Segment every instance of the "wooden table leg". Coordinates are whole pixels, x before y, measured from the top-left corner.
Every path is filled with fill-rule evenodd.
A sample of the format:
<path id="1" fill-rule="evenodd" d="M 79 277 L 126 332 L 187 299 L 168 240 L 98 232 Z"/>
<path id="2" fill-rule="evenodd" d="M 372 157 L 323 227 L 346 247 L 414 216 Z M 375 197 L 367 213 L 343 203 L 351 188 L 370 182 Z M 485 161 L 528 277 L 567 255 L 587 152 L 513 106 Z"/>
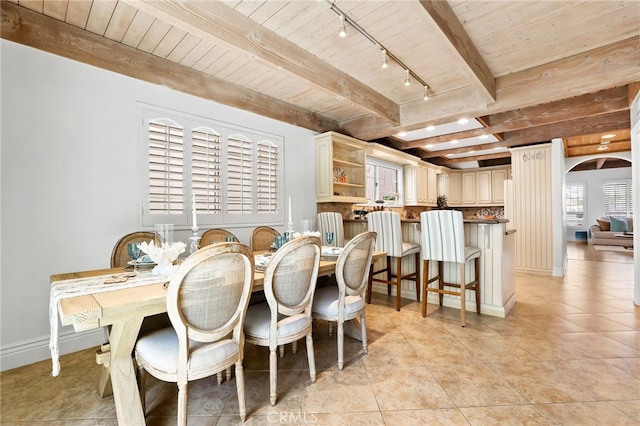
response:
<path id="1" fill-rule="evenodd" d="M 110 336 L 110 347 L 111 359 L 110 363 L 111 379 L 118 424 L 131 426 L 138 425 L 145 425 L 145 419 L 137 384 L 134 364 L 131 356 L 143 318 L 133 318 L 113 324 Z"/>
<path id="2" fill-rule="evenodd" d="M 100 376 L 98 384 L 98 391 L 101 398 L 112 395 L 112 390 L 110 376 L 110 357 L 111 357 L 109 344 L 104 344 L 96 351 L 96 363 L 103 366 L 101 370 Z"/>

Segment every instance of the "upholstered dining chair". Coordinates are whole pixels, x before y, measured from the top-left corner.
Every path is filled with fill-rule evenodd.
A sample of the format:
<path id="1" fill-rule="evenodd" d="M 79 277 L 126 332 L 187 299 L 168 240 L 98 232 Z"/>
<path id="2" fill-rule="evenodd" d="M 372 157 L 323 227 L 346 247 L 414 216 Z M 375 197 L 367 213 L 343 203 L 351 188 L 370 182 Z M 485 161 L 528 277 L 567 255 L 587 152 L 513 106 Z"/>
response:
<path id="1" fill-rule="evenodd" d="M 259 226 L 254 229 L 252 233 L 251 242 L 251 246 L 254 251 L 265 251 L 269 250 L 271 246 L 274 242 L 274 238 L 281 235 L 277 230 L 271 227 L 265 226 Z"/>
<path id="2" fill-rule="evenodd" d="M 367 295 L 367 303 L 371 303 L 372 281 L 387 284 L 389 294 L 391 294 L 391 286 L 396 286 L 396 310 L 401 311 L 401 296 L 402 280 L 411 280 L 416 282 L 416 299 L 420 301 L 420 245 L 415 243 L 403 242 L 402 237 L 400 214 L 395 212 L 387 211 L 378 211 L 367 214 L 368 230 L 377 233 L 375 250 L 387 253 L 385 268 L 372 272 Z M 415 272 L 403 273 L 402 258 L 413 255 L 415 262 Z M 386 273 L 385 278 L 376 278 L 376 275 Z M 395 263 L 395 275 L 392 271 Z"/>
<path id="3" fill-rule="evenodd" d="M 235 365 L 237 392 L 240 418 L 244 421 L 246 417 L 245 388 L 243 367 L 244 341 L 243 327 L 249 299 L 252 291 L 254 275 L 254 257 L 250 248 L 239 243 L 227 242 L 202 248 L 185 260 L 173 274 L 168 285 L 166 303 L 172 326 L 150 333 L 139 338 L 135 347 L 135 358 L 139 367 L 139 380 L 143 405 L 145 389 L 145 370 L 160 380 L 178 383 L 178 424 L 185 425 L 187 418 L 187 382 L 214 375 Z"/>
<path id="4" fill-rule="evenodd" d="M 324 239 L 327 232 L 333 232 L 334 236 L 333 245 L 336 247 L 343 247 L 345 243 L 344 238 L 344 234 L 343 217 L 341 213 L 335 212 L 322 212 L 317 214 L 317 227 L 321 238 Z"/>
<path id="5" fill-rule="evenodd" d="M 245 336 L 248 343 L 269 347 L 270 393 L 270 403 L 276 405 L 277 395 L 277 346 L 295 342 L 305 336 L 308 361 L 311 381 L 315 382 L 316 374 L 312 333 L 312 314 L 311 310 L 321 255 L 321 243 L 319 237 L 308 235 L 291 240 L 276 251 L 267 265 L 264 275 L 264 290 L 266 302 L 249 306 L 245 322 Z"/>
<path id="6" fill-rule="evenodd" d="M 214 243 L 225 242 L 227 237 L 233 237 L 235 242 L 239 241 L 235 235 L 229 231 L 223 229 L 217 228 L 209 229 L 204 232 L 203 233 L 199 241 L 199 247 L 204 247 Z"/>
<path id="7" fill-rule="evenodd" d="M 122 267 L 126 266 L 131 259 L 127 250 L 127 245 L 130 243 L 137 243 L 154 241 L 155 233 L 147 231 L 137 231 L 125 235 L 116 242 L 112 251 L 110 263 L 111 268 Z"/>
<path id="8" fill-rule="evenodd" d="M 314 298 L 312 313 L 314 318 L 337 323 L 338 359 L 338 368 L 343 370 L 344 360 L 344 322 L 356 318 L 360 318 L 363 352 L 367 354 L 367 342 L 365 308 L 365 294 L 367 287 L 376 236 L 376 232 L 363 232 L 352 239 L 348 242 L 338 257 L 335 274 L 338 286 L 325 286 L 317 289 Z"/>
<path id="9" fill-rule="evenodd" d="M 479 315 L 481 311 L 480 294 L 480 271 L 479 262 L 481 254 L 479 248 L 466 246 L 464 232 L 462 212 L 453 210 L 435 210 L 423 212 L 420 214 L 421 226 L 421 248 L 423 263 L 423 287 L 422 316 L 426 318 L 427 312 L 428 292 L 434 292 L 439 294 L 439 305 L 443 306 L 443 295 L 460 296 L 461 326 L 466 326 L 466 290 L 474 290 L 476 299 L 476 310 Z M 451 262 L 457 264 L 459 269 L 458 275 L 459 283 L 449 282 L 444 282 L 444 262 Z M 467 264 L 474 260 L 474 270 L 475 274 L 472 280 L 467 280 Z M 437 262 L 437 275 L 429 279 L 429 268 L 431 260 Z M 430 287 L 430 283 L 438 280 L 438 287 Z"/>

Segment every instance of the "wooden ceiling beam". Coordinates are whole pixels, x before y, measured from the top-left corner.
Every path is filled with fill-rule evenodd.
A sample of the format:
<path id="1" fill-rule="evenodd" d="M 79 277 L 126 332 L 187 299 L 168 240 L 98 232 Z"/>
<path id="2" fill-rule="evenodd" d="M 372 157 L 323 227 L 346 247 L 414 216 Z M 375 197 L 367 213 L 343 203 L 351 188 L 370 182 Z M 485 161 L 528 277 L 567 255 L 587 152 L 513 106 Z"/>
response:
<path id="1" fill-rule="evenodd" d="M 440 157 L 442 159 L 436 163 L 440 165 L 446 166 L 464 162 L 477 161 L 496 159 L 503 158 L 511 157 L 511 152 L 500 152 L 502 153 L 488 154 L 475 156 L 471 156 L 455 158 L 450 158 Z"/>
<path id="2" fill-rule="evenodd" d="M 496 100 L 496 94 L 495 79 L 491 71 L 455 14 L 448 2 L 444 1 L 420 0 L 420 3 L 434 23 L 435 23 L 454 50 L 456 54 L 455 59 L 458 63 L 468 70 L 473 82 L 476 87 L 478 87 L 488 102 L 492 102 Z"/>
<path id="3" fill-rule="evenodd" d="M 534 127 L 549 124 L 572 120 L 578 117 L 589 117 L 629 109 L 628 100 L 628 92 L 626 86 L 622 86 L 576 97 L 496 114 L 488 116 L 485 120 L 489 126 L 485 128 L 475 129 L 407 142 L 404 149 L 430 144 L 434 145 L 447 142 L 453 139 L 461 140 L 488 134 L 495 134 Z"/>
<path id="4" fill-rule="evenodd" d="M 625 129 L 630 128 L 630 115 L 628 111 L 619 111 L 613 113 L 590 117 L 579 118 L 575 120 L 559 123 L 555 123 L 547 125 L 505 133 L 503 143 L 507 146 L 514 146 L 531 143 L 537 143 L 545 141 L 549 141 L 555 138 L 563 138 L 580 135 Z"/>
<path id="5" fill-rule="evenodd" d="M 399 105 L 354 78 L 323 61 L 317 57 L 219 1 L 201 2 L 203 1 L 185 2 L 170 0 L 126 0 L 138 9 L 158 17 L 169 24 L 216 43 L 223 43 L 235 49 L 239 49 L 257 58 L 272 67 L 288 73 L 294 78 L 304 80 L 321 90 L 337 96 L 349 103 L 372 113 L 392 125 L 398 125 L 400 121 Z"/>
<path id="6" fill-rule="evenodd" d="M 436 93 L 427 103 L 421 100 L 401 106 L 401 126 L 395 126 L 378 119 L 360 118 L 341 123 L 341 129 L 355 137 L 367 140 L 379 138 L 405 130 L 416 129 L 427 125 L 455 121 L 461 116 L 474 117 L 503 112 L 597 92 L 612 87 L 620 87 L 640 80 L 640 35 L 522 71 L 496 78 L 496 91 L 497 97 L 494 103 L 487 104 L 471 86 L 444 93 Z"/>
<path id="7" fill-rule="evenodd" d="M 247 89 L 146 53 L 29 10 L 25 8 L 3 0 L 1 4 L 2 17 L 0 36 L 5 39 L 141 80 L 160 85 L 179 91 L 258 114 L 267 117 L 319 132 L 334 130 L 338 127 L 338 123 L 327 118 L 296 106 Z"/>

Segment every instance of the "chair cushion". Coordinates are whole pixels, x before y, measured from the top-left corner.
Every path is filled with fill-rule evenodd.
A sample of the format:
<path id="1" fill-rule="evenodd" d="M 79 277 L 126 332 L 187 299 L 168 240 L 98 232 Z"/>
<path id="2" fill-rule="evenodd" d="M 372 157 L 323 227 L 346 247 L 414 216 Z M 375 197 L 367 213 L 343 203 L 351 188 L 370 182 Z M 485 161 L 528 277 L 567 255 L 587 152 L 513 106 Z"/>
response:
<path id="1" fill-rule="evenodd" d="M 258 304 L 249 306 L 245 319 L 244 326 L 245 335 L 263 339 L 269 339 L 269 328 L 271 316 L 270 308 L 267 303 L 260 303 Z M 297 333 L 310 326 L 310 320 L 303 314 L 279 318 L 278 337 L 283 338 Z"/>
<path id="2" fill-rule="evenodd" d="M 481 253 L 479 248 L 465 246 L 465 261 L 466 261 L 480 257 Z"/>
<path id="3" fill-rule="evenodd" d="M 312 311 L 320 313 L 326 316 L 333 316 L 337 319 L 338 314 L 339 294 L 338 287 L 334 286 L 325 286 L 317 289 L 314 296 L 313 306 Z M 359 295 L 345 296 L 345 316 L 347 317 L 361 311 L 365 305 L 363 298 Z"/>
<path id="4" fill-rule="evenodd" d="M 418 253 L 420 253 L 420 245 L 415 243 L 402 242 L 402 257 L 413 254 Z"/>
<path id="5" fill-rule="evenodd" d="M 172 327 L 157 330 L 141 337 L 137 341 L 135 349 L 137 358 L 142 358 L 146 364 L 154 366 L 157 369 L 169 374 L 177 374 L 178 347 L 178 339 L 175 331 Z M 238 346 L 233 340 L 228 339 L 210 343 L 203 343 L 190 340 L 190 350 L 189 369 L 197 370 L 232 356 L 238 353 Z"/>

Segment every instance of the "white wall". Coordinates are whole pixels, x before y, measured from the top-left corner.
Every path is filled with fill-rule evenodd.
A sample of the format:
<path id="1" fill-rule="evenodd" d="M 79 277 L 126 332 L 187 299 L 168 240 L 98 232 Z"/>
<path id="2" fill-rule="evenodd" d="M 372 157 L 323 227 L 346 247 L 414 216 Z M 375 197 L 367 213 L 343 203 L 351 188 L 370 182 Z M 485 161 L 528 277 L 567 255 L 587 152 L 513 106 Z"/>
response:
<path id="1" fill-rule="evenodd" d="M 140 186 L 141 166 L 137 102 L 144 102 L 284 136 L 285 196 L 292 195 L 294 227 L 303 219 L 316 217 L 314 132 L 96 68 L 1 39 L 1 194 L 0 369 L 4 370 L 48 358 L 49 321 L 48 316 L 50 274 L 108 267 L 112 247 L 121 235 L 140 229 Z M 96 345 L 104 340 L 102 330 L 77 335 L 69 326 L 61 330 L 61 354 Z M 249 243 L 251 228 L 233 228 L 242 243 Z M 186 229 L 176 233 L 176 238 L 187 242 L 188 233 Z"/>

